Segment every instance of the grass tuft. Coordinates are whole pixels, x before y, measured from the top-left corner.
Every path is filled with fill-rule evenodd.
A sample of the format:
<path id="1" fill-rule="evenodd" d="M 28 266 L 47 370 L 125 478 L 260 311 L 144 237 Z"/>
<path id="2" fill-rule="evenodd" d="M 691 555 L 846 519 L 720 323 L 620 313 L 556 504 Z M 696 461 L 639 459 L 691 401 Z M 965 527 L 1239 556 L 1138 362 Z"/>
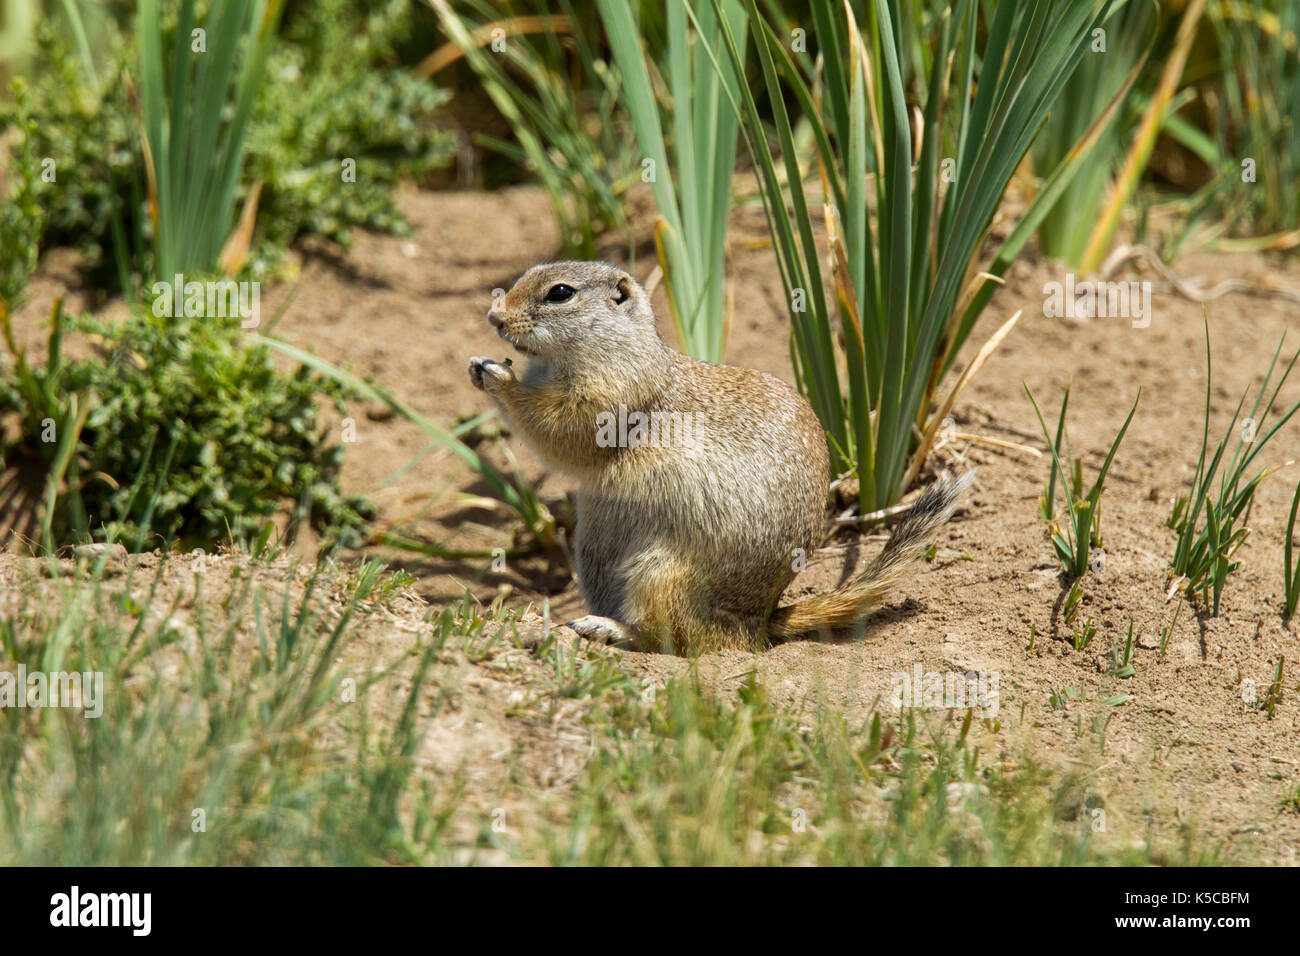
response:
<path id="1" fill-rule="evenodd" d="M 1247 418 L 1237 425 L 1250 390 L 1244 391 L 1221 441 L 1207 460 L 1212 388 L 1212 365 L 1207 314 L 1205 320 L 1207 370 L 1203 436 L 1201 449 L 1188 493 L 1176 499 L 1167 525 L 1178 533 L 1171 569 L 1190 597 L 1200 597 L 1213 616 L 1219 615 L 1222 592 L 1227 579 L 1241 564 L 1233 559 L 1251 531 L 1246 523 L 1258 484 L 1275 469 L 1262 468 L 1247 480 L 1246 476 L 1257 456 L 1300 407 L 1300 401 L 1291 407 L 1266 431 L 1267 417 L 1300 354 L 1296 352 L 1272 385 L 1285 334 L 1279 342 Z M 1238 436 L 1230 456 L 1226 457 L 1234 432 Z"/>
<path id="2" fill-rule="evenodd" d="M 1025 389 L 1037 417 L 1052 456 L 1052 465 L 1047 488 L 1040 501 L 1040 512 L 1049 523 L 1052 543 L 1065 572 L 1077 579 L 1089 569 L 1089 550 L 1101 546 L 1101 500 L 1105 479 L 1120 444 L 1134 416 L 1141 394 L 1140 388 L 1131 410 L 1113 442 L 1091 488 L 1085 494 L 1083 486 L 1081 459 L 1073 459 L 1073 469 L 1067 473 L 1061 456 L 1070 459 L 1065 420 L 1069 397 L 1068 387 L 1063 398 L 1054 441 L 1049 432 L 1038 405 L 1026 384 Z M 1067 515 L 1063 529 L 1055 514 L 1055 489 L 1059 475 L 1067 498 Z"/>

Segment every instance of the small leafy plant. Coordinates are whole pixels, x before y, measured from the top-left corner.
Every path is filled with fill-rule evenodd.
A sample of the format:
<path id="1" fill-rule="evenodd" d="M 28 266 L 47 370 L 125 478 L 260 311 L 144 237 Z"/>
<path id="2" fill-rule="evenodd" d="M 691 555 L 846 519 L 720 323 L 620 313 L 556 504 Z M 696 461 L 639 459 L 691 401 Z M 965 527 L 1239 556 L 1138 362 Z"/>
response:
<path id="1" fill-rule="evenodd" d="M 1096 634 L 1097 629 L 1091 617 L 1087 618 L 1080 627 L 1075 628 L 1072 637 L 1072 645 L 1074 650 L 1081 651 L 1087 648 L 1091 643 Z"/>
<path id="2" fill-rule="evenodd" d="M 1258 704 L 1259 709 L 1265 713 L 1271 720 L 1275 715 L 1276 709 L 1284 701 L 1284 691 L 1283 682 L 1285 658 L 1280 656 L 1273 680 L 1271 681 L 1265 694 Z"/>
<path id="3" fill-rule="evenodd" d="M 1079 698 L 1080 694 L 1079 688 L 1072 686 L 1050 687 L 1048 701 L 1050 707 L 1054 710 L 1064 710 L 1070 702 Z"/>
<path id="4" fill-rule="evenodd" d="M 1118 679 L 1126 679 L 1135 676 L 1136 670 L 1132 662 L 1132 655 L 1134 639 L 1134 622 L 1131 617 L 1129 620 L 1127 636 L 1123 646 L 1115 645 L 1108 650 L 1106 655 L 1109 666 L 1109 675 Z"/>
<path id="5" fill-rule="evenodd" d="M 106 21 L 96 44 L 105 80 L 94 80 L 94 64 L 79 53 L 72 39 L 77 32 L 56 19 L 42 21 L 35 32 L 27 105 L 0 111 L 0 127 L 23 124 L 24 111 L 30 121 L 30 150 L 50 162 L 55 181 L 42 192 L 40 220 L 29 220 L 28 248 L 33 257 L 50 246 L 73 246 L 101 264 L 92 278 L 127 285 L 131 271 L 140 271 L 152 236 L 148 222 L 142 143 L 125 76 L 136 74 L 131 45 L 119 27 Z M 119 270 L 111 275 L 106 268 L 115 256 Z M 18 144 L 9 151 L 13 162 L 20 161 Z M 67 4 L 65 10 L 76 11 L 77 4 Z"/>
<path id="6" fill-rule="evenodd" d="M 1052 457 L 1052 465 L 1047 488 L 1040 505 L 1042 516 L 1049 522 L 1052 544 L 1066 573 L 1078 579 L 1088 570 L 1090 549 L 1101 545 L 1100 520 L 1100 502 L 1106 476 L 1120 444 L 1135 413 L 1141 394 L 1140 389 L 1130 412 L 1114 441 L 1092 487 L 1085 493 L 1083 486 L 1081 459 L 1075 458 L 1068 482 L 1062 456 L 1070 457 L 1065 421 L 1069 395 L 1068 387 L 1062 402 L 1055 439 L 1051 435 L 1029 387 L 1025 384 L 1025 390 L 1037 416 Z M 1058 474 L 1067 497 L 1067 515 L 1063 529 L 1055 514 L 1055 491 Z"/>
<path id="7" fill-rule="evenodd" d="M 268 60 L 266 77 L 247 132 L 246 182 L 262 182 L 254 255 L 273 261 L 299 236 L 321 235 L 346 245 L 355 226 L 404 236 L 412 232 L 393 194 L 401 178 L 420 176 L 447 163 L 455 149 L 450 135 L 435 126 L 434 116 L 449 94 L 391 59 L 393 47 L 412 31 L 412 4 L 390 4 L 369 13 L 350 0 L 326 0 L 310 5 L 287 8 L 285 28 Z"/>
<path id="8" fill-rule="evenodd" d="M 1063 604 L 1063 616 L 1066 624 L 1072 624 L 1077 614 L 1083 595 L 1081 578 L 1076 578 L 1066 594 Z"/>

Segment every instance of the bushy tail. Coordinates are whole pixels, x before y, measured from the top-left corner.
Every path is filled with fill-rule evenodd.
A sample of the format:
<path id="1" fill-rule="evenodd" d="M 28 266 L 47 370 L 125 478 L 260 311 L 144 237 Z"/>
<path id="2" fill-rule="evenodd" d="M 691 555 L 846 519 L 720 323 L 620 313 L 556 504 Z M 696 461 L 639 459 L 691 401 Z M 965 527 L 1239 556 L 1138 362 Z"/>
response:
<path id="1" fill-rule="evenodd" d="M 973 480 L 974 472 L 969 472 L 955 479 L 942 479 L 934 483 L 921 495 L 903 521 L 894 531 L 882 551 L 860 575 L 831 592 L 777 608 L 768 622 L 767 636 L 771 644 L 814 635 L 824 630 L 853 625 L 878 608 L 910 562 L 918 556 L 933 532 L 949 520 L 961 496 Z"/>

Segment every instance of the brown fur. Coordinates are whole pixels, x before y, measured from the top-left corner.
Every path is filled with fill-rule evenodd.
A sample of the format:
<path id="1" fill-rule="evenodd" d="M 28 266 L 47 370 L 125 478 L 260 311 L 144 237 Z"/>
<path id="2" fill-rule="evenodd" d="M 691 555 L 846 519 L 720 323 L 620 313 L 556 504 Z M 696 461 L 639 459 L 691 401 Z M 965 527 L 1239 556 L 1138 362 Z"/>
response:
<path id="1" fill-rule="evenodd" d="M 574 549 L 580 588 L 594 615 L 573 623 L 580 633 L 688 654 L 723 648 L 750 649 L 855 623 L 876 607 L 935 527 L 947 519 L 965 483 L 940 483 L 926 493 L 877 559 L 858 577 L 835 591 L 784 607 L 775 606 L 800 559 L 810 556 L 823 525 L 830 468 L 824 434 L 812 408 L 786 383 L 758 371 L 696 361 L 669 348 L 658 335 L 646 293 L 625 272 L 604 263 L 564 262 L 533 267 L 488 312 L 500 335 L 532 359 L 522 379 L 504 364 L 477 357 L 470 362 L 471 381 L 489 394 L 509 421 L 544 460 L 580 479 Z M 611 422 L 621 415 L 632 421 L 638 412 L 666 428 L 648 433 L 672 439 L 657 444 L 628 426 L 625 441 L 610 444 Z"/>

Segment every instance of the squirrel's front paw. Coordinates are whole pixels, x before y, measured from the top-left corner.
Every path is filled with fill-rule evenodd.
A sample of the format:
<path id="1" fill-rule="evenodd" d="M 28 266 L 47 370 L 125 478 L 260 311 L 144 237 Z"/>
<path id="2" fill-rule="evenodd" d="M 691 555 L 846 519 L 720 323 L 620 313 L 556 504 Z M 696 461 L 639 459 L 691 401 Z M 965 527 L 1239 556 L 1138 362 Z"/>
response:
<path id="1" fill-rule="evenodd" d="M 470 360 L 468 371 L 471 383 L 478 389 L 490 391 L 504 383 L 513 380 L 514 374 L 511 367 L 486 357 L 475 357 Z"/>

